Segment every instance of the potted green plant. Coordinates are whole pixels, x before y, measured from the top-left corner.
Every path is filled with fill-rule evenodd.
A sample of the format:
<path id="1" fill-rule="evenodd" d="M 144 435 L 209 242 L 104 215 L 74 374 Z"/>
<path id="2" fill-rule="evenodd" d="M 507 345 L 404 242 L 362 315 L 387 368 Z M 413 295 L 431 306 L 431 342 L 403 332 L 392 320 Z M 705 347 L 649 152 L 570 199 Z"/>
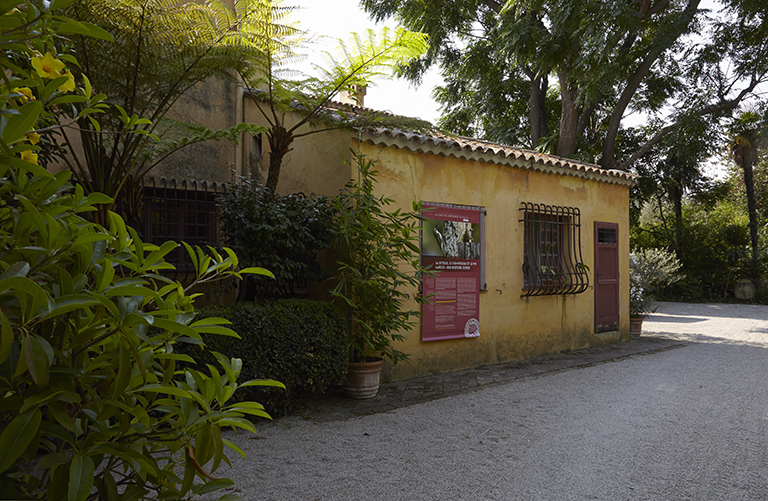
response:
<path id="1" fill-rule="evenodd" d="M 640 249 L 630 253 L 630 334 L 635 335 L 640 335 L 644 318 L 656 309 L 654 305 L 655 299 L 654 292 L 678 281 L 683 277 L 679 272 L 681 264 L 672 252 L 660 249 Z"/>
<path id="2" fill-rule="evenodd" d="M 421 219 L 419 202 L 414 202 L 413 211 L 387 210 L 394 201 L 390 198 L 373 194 L 377 171 L 373 170 L 374 163 L 365 159 L 364 155 L 353 152 L 357 162 L 358 179 L 350 181 L 336 199 L 334 248 L 337 253 L 336 285 L 330 293 L 341 302 L 347 314 L 348 328 L 349 367 L 345 393 L 352 398 L 372 398 L 377 394 L 383 360 L 388 357 L 395 365 L 409 357 L 395 347 L 393 343 L 404 340 L 403 332 L 413 329 L 421 311 L 404 308 L 404 302 L 413 296 L 419 305 L 426 301 L 417 292 L 421 275 L 426 271 L 420 266 L 417 242 Z"/>

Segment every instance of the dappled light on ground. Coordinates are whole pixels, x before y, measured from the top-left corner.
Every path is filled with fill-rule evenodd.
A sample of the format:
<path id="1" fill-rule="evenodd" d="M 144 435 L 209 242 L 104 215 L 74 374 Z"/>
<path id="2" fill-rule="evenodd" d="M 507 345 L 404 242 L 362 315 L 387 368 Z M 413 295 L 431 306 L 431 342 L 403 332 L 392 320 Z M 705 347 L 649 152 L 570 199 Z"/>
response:
<path id="1" fill-rule="evenodd" d="M 768 306 L 760 305 L 669 303 L 659 303 L 656 312 L 645 319 L 643 326 L 643 335 L 658 335 L 690 342 L 734 344 L 768 348 Z"/>

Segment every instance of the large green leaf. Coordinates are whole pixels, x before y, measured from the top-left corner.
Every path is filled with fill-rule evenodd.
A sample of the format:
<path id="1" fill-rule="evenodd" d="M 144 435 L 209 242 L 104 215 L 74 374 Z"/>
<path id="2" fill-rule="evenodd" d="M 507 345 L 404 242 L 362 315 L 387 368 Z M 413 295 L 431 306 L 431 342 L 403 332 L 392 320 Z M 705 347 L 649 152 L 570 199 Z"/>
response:
<path id="1" fill-rule="evenodd" d="M 13 264 L 6 269 L 0 276 L 0 280 L 16 276 L 26 276 L 29 271 L 30 267 L 29 263 L 21 261 Z"/>
<path id="2" fill-rule="evenodd" d="M 113 41 L 113 38 L 111 34 L 103 29 L 93 24 L 85 22 L 78 22 L 70 19 L 68 22 L 61 25 L 58 29 L 59 33 L 66 34 L 73 34 L 82 35 L 106 41 Z"/>
<path id="3" fill-rule="evenodd" d="M 1 1 L 0 2 L 0 15 L 2 15 L 6 13 L 10 10 L 14 8 L 19 4 L 18 0 L 3 0 Z"/>
<path id="4" fill-rule="evenodd" d="M 78 454 L 74 456 L 70 465 L 70 471 L 67 497 L 67 501 L 85 501 L 90 493 L 93 484 L 94 464 L 92 459 L 88 456 L 83 456 Z"/>
<path id="5" fill-rule="evenodd" d="M 238 385 L 238 387 L 261 386 L 267 386 L 285 388 L 284 384 L 278 381 L 263 379 L 254 379 Z"/>
<path id="6" fill-rule="evenodd" d="M 207 494 L 214 491 L 231 487 L 235 484 L 229 479 L 219 479 L 207 483 L 200 489 L 199 493 L 200 495 Z"/>
<path id="7" fill-rule="evenodd" d="M 201 466 L 205 466 L 214 455 L 214 448 L 215 446 L 213 436 L 212 423 L 208 423 L 199 429 L 195 436 L 195 457 Z"/>
<path id="8" fill-rule="evenodd" d="M 246 459 L 246 455 L 243 449 L 238 445 L 234 442 L 227 439 L 222 439 L 222 443 L 239 454 L 243 459 Z"/>
<path id="9" fill-rule="evenodd" d="M 44 320 L 76 310 L 81 310 L 94 305 L 99 304 L 99 301 L 88 295 L 82 294 L 72 294 L 58 298 L 54 298 L 54 308 L 48 313 L 40 318 Z"/>
<path id="10" fill-rule="evenodd" d="M 43 402 L 46 402 L 52 400 L 59 395 L 63 394 L 65 392 L 62 390 L 57 391 L 50 389 L 47 390 L 29 397 L 24 400 L 24 405 L 20 408 L 19 412 L 22 413 L 26 412 L 29 409 L 35 408 L 35 407 L 39 408 Z"/>
<path id="11" fill-rule="evenodd" d="M 230 417 L 231 418 L 226 418 L 219 421 L 218 424 L 222 427 L 226 426 L 230 426 L 234 428 L 240 428 L 244 429 L 253 433 L 257 433 L 256 429 L 252 423 L 246 419 Z"/>
<path id="12" fill-rule="evenodd" d="M 189 392 L 180 388 L 173 386 L 153 384 L 149 384 L 135 390 L 133 392 L 142 392 L 163 393 L 167 394 L 181 397 L 192 398 Z"/>
<path id="13" fill-rule="evenodd" d="M 14 464 L 14 463 L 24 452 L 37 433 L 42 417 L 42 412 L 38 409 L 34 409 L 18 415 L 7 425 L 0 436 L 0 473 L 4 472 Z"/>
<path id="14" fill-rule="evenodd" d="M 33 300 L 30 310 L 37 310 L 40 308 L 47 308 L 49 298 L 45 291 L 35 282 L 26 277 L 19 276 L 12 277 L 0 280 L 0 293 L 9 289 L 13 289 L 17 295 L 24 295 Z"/>
<path id="15" fill-rule="evenodd" d="M 227 411 L 236 412 L 253 415 L 261 417 L 268 419 L 271 419 L 270 415 L 265 411 L 262 405 L 255 402 L 241 402 L 231 406 L 227 408 Z"/>
<path id="16" fill-rule="evenodd" d="M 42 337 L 35 335 L 29 335 L 25 337 L 23 346 L 28 370 L 36 384 L 40 387 L 45 387 L 48 383 L 50 375 L 50 367 L 53 357 L 53 350 L 49 343 Z"/>
<path id="17" fill-rule="evenodd" d="M 0 310 L 0 364 L 2 364 L 10 355 L 14 338 L 13 330 L 7 318 L 4 313 Z"/>
<path id="18" fill-rule="evenodd" d="M 190 326 L 196 328 L 200 326 L 204 326 L 215 325 L 217 326 L 222 325 L 228 325 L 232 324 L 232 322 L 222 317 L 207 317 L 194 321 Z"/>
<path id="19" fill-rule="evenodd" d="M 202 326 L 200 327 L 195 327 L 195 331 L 202 333 L 215 334 L 233 337 L 240 339 L 240 335 L 231 329 L 225 327 L 217 326 Z"/>
<path id="20" fill-rule="evenodd" d="M 36 176 L 41 176 L 53 178 L 53 175 L 44 168 L 35 163 L 23 160 L 21 158 L 14 156 L 0 155 L 0 165 L 8 165 L 31 172 Z"/>
<path id="21" fill-rule="evenodd" d="M 132 369 L 130 356 L 131 350 L 125 346 L 125 342 L 120 341 L 119 352 L 118 373 L 113 384 L 114 389 L 112 394 L 112 398 L 115 399 L 119 398 L 127 388 L 131 379 Z"/>
<path id="22" fill-rule="evenodd" d="M 166 255 L 177 247 L 178 247 L 178 243 L 171 241 L 166 241 L 157 249 L 151 252 L 145 259 L 143 265 L 145 268 L 149 268 L 156 264 L 160 260 Z"/>
<path id="23" fill-rule="evenodd" d="M 27 133 L 31 131 L 38 119 L 43 109 L 43 104 L 37 101 L 33 101 L 25 104 L 19 108 L 20 114 L 12 115 L 10 117 L 2 128 L 2 140 L 7 144 L 12 144 L 18 141 Z"/>
<path id="24" fill-rule="evenodd" d="M 255 267 L 250 267 L 240 270 L 239 273 L 244 274 L 255 274 L 260 275 L 267 276 L 274 279 L 274 274 L 268 270 L 263 268 Z"/>
<path id="25" fill-rule="evenodd" d="M 174 332 L 200 340 L 201 338 L 198 331 L 188 326 L 176 321 L 170 320 L 164 318 L 154 317 L 153 326 L 173 332 Z"/>

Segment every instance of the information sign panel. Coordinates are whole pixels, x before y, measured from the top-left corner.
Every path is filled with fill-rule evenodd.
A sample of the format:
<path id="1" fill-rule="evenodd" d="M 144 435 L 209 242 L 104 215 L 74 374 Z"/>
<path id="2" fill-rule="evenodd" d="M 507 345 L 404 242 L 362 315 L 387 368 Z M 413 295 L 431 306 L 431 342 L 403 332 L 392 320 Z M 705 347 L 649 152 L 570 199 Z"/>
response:
<path id="1" fill-rule="evenodd" d="M 423 203 L 422 207 L 425 218 L 422 235 L 422 265 L 435 271 L 435 275 L 424 279 L 423 286 L 423 294 L 433 296 L 429 299 L 430 304 L 423 306 L 422 329 L 422 341 L 429 341 L 480 336 L 479 311 L 480 269 L 480 211 L 467 208 L 448 207 Z"/>

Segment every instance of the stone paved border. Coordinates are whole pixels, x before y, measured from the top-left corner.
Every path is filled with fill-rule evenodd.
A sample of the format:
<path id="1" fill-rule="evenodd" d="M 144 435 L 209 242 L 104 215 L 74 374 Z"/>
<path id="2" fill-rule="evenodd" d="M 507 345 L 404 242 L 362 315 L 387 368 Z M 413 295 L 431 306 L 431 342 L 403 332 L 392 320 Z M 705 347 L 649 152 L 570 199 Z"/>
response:
<path id="1" fill-rule="evenodd" d="M 624 343 L 606 345 L 568 352 L 563 352 L 529 359 L 398 381 L 382 385 L 376 397 L 364 401 L 345 398 L 340 388 L 335 388 L 319 399 L 315 400 L 302 414 L 303 418 L 318 422 L 324 422 L 348 419 L 352 417 L 384 412 L 461 393 L 470 392 L 491 384 L 497 384 L 521 378 L 619 360 L 627 357 L 685 346 L 689 343 L 675 339 L 652 336 L 641 336 Z"/>

